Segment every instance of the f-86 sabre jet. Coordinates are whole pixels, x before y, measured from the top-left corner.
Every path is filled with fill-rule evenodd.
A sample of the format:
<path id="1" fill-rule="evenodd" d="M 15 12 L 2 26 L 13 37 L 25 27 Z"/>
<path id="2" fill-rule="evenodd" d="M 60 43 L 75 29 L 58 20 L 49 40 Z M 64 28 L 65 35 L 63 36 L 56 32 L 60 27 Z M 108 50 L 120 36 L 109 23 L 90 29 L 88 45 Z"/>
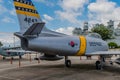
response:
<path id="1" fill-rule="evenodd" d="M 42 60 L 56 60 L 63 59 L 59 56 L 65 56 L 65 65 L 68 67 L 72 66 L 71 65 L 71 60 L 69 60 L 68 56 L 87 56 L 92 55 L 90 56 L 98 55 L 100 56 L 100 60 L 96 61 L 97 68 L 100 67 L 100 69 L 103 68 L 103 64 L 105 60 L 105 56 L 117 54 L 120 54 L 120 52 L 110 52 L 108 51 L 108 47 L 107 43 L 103 40 L 102 39 L 88 36 L 71 36 L 64 34 L 53 31 L 50 30 L 46 28 L 45 24 L 42 20 L 32 1 L 30 0 L 13 0 L 14 2 L 14 4 L 18 18 L 20 26 L 20 32 L 16 32 L 13 34 L 20 38 L 21 42 L 21 47 L 25 50 L 35 51 L 44 53 L 44 56 L 41 57 Z"/>

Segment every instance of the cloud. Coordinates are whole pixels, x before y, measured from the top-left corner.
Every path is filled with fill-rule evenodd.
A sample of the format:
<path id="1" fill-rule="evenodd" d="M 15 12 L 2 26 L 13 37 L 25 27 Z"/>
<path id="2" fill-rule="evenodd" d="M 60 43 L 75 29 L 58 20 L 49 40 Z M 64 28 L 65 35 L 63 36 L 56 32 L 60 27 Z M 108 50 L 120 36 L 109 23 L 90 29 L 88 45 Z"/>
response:
<path id="1" fill-rule="evenodd" d="M 60 3 L 60 7 L 61 6 L 63 10 L 68 11 L 80 11 L 78 10 L 84 7 L 84 3 L 85 4 L 89 1 L 87 0 L 75 0 L 77 1 L 73 0 L 64 0 Z"/>
<path id="2" fill-rule="evenodd" d="M 77 18 L 77 16 L 80 16 L 82 14 L 80 13 L 69 12 L 65 11 L 65 12 L 60 11 L 56 11 L 56 13 L 59 17 L 61 20 L 66 20 L 72 23 L 78 23 L 79 22 Z"/>
<path id="3" fill-rule="evenodd" d="M 20 45 L 20 40 L 16 37 L 12 34 L 14 33 L 8 33 L 0 32 L 0 40 L 3 44 L 5 46 L 9 46 L 9 45 L 13 46 L 14 42 L 14 36 L 15 38 L 15 43 L 16 45 Z"/>
<path id="4" fill-rule="evenodd" d="M 8 11 L 4 6 L 0 4 L 0 15 Z"/>
<path id="5" fill-rule="evenodd" d="M 46 22 L 54 20 L 52 17 L 46 14 L 44 14 L 43 16 L 44 18 L 45 23 Z"/>
<path id="6" fill-rule="evenodd" d="M 112 2 L 108 0 L 96 0 L 98 1 L 89 4 L 88 7 L 89 13 L 88 14 L 89 20 L 91 23 L 95 23 L 93 22 L 97 23 L 97 22 L 106 24 L 107 21 L 112 20 L 116 20 L 114 21 L 119 20 L 120 20 L 120 15 L 119 17 L 120 10 L 120 6 L 119 8 L 115 2 Z"/>
<path id="7" fill-rule="evenodd" d="M 6 4 L 4 2 L 3 4 L 4 0 L 0 0 L 0 15 L 4 15 L 6 12 L 6 14 L 11 13 L 9 14 L 15 16 L 15 12 L 16 14 L 15 9 L 16 8 L 11 9 L 8 9 L 6 5 L 8 4 L 4 5 Z M 10 1 L 6 2 L 10 5 L 12 5 L 14 4 Z M 11 6 L 9 7 L 11 8 Z"/>
<path id="8" fill-rule="evenodd" d="M 34 2 L 45 2 L 45 0 L 34 0 Z"/>
<path id="9" fill-rule="evenodd" d="M 15 23 L 14 19 L 13 19 L 9 17 L 5 17 L 0 21 L 7 23 Z"/>
<path id="10" fill-rule="evenodd" d="M 10 10 L 9 10 L 4 6 L 0 4 L 0 15 L 4 15 L 6 12 L 7 14 L 10 13 L 10 15 L 16 16 L 15 8 L 14 8 Z"/>
<path id="11" fill-rule="evenodd" d="M 48 0 L 34 0 L 34 2 L 38 2 L 43 3 L 48 6 L 54 6 L 55 4 Z"/>
<path id="12" fill-rule="evenodd" d="M 62 10 L 55 11 L 55 12 L 60 19 L 62 20 L 66 20 L 72 23 L 79 23 L 78 17 L 82 15 L 82 10 L 84 9 L 84 5 L 88 3 L 88 0 L 64 0 L 59 3 L 59 4 L 62 9 Z"/>
<path id="13" fill-rule="evenodd" d="M 0 4 L 1 2 L 0 7 L 0 15 L 1 19 L 0 17 L 0 22 L 11 23 L 15 23 L 14 19 L 12 18 L 10 18 L 11 15 L 12 17 L 15 16 L 16 16 L 15 9 L 8 9 L 7 10 L 6 5 L 2 4 L 3 2 L 3 0 L 0 0 Z M 10 2 L 9 0 L 8 3 Z M 6 17 L 8 16 L 9 16 L 10 17 Z M 9 13 L 10 14 L 8 14 L 8 13 Z"/>
<path id="14" fill-rule="evenodd" d="M 9 11 L 11 15 L 16 16 L 16 12 L 14 7 L 13 9 Z"/>
<path id="15" fill-rule="evenodd" d="M 54 31 L 62 33 L 69 35 L 72 35 L 72 30 L 73 32 L 74 27 L 67 27 L 63 28 L 59 28 Z"/>
<path id="16" fill-rule="evenodd" d="M 93 12 L 100 13 L 111 13 L 114 9 L 116 4 L 113 2 L 109 2 L 106 0 L 97 0 L 97 2 L 93 3 L 91 3 L 88 7 L 89 10 Z"/>

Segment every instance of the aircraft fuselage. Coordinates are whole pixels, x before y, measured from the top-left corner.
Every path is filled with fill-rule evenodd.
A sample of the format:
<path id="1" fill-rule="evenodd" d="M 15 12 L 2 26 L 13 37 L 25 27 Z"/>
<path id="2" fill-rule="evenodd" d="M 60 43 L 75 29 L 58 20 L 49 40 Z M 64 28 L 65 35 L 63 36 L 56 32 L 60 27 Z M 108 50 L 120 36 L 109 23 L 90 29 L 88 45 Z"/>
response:
<path id="1" fill-rule="evenodd" d="M 63 37 L 40 37 L 32 39 L 29 39 L 28 42 L 28 49 L 30 50 L 37 51 L 49 54 L 57 55 L 66 56 L 81 56 L 89 54 L 93 52 L 102 51 L 106 51 L 108 50 L 108 46 L 106 42 L 101 39 L 99 39 L 91 37 L 87 37 L 81 36 L 77 37 L 76 35 L 76 37 L 70 36 L 67 36 Z"/>

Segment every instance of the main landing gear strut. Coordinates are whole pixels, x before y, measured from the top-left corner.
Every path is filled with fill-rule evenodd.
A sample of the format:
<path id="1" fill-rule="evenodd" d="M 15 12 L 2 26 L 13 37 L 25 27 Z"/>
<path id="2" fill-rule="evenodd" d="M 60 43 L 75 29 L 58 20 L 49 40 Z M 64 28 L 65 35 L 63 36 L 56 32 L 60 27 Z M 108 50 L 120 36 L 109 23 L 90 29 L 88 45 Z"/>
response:
<path id="1" fill-rule="evenodd" d="M 104 66 L 105 61 L 105 57 L 104 56 L 100 56 L 100 60 L 96 61 L 96 69 L 98 70 L 102 70 Z"/>
<path id="2" fill-rule="evenodd" d="M 68 59 L 68 56 L 65 56 L 65 66 L 69 68 L 70 66 L 71 68 L 71 60 Z"/>

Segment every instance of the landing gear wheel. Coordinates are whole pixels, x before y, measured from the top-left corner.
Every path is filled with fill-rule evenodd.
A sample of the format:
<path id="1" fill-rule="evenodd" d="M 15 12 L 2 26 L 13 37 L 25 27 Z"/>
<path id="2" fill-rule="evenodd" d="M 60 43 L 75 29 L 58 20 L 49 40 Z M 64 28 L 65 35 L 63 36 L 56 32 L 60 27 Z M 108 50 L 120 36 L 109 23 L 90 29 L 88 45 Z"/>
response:
<path id="1" fill-rule="evenodd" d="M 65 63 L 66 67 L 69 67 L 67 68 L 71 67 L 71 61 L 70 60 L 66 60 Z"/>
<path id="2" fill-rule="evenodd" d="M 100 61 L 96 61 L 96 68 L 97 70 L 101 70 L 102 68 L 101 63 L 100 65 Z"/>

